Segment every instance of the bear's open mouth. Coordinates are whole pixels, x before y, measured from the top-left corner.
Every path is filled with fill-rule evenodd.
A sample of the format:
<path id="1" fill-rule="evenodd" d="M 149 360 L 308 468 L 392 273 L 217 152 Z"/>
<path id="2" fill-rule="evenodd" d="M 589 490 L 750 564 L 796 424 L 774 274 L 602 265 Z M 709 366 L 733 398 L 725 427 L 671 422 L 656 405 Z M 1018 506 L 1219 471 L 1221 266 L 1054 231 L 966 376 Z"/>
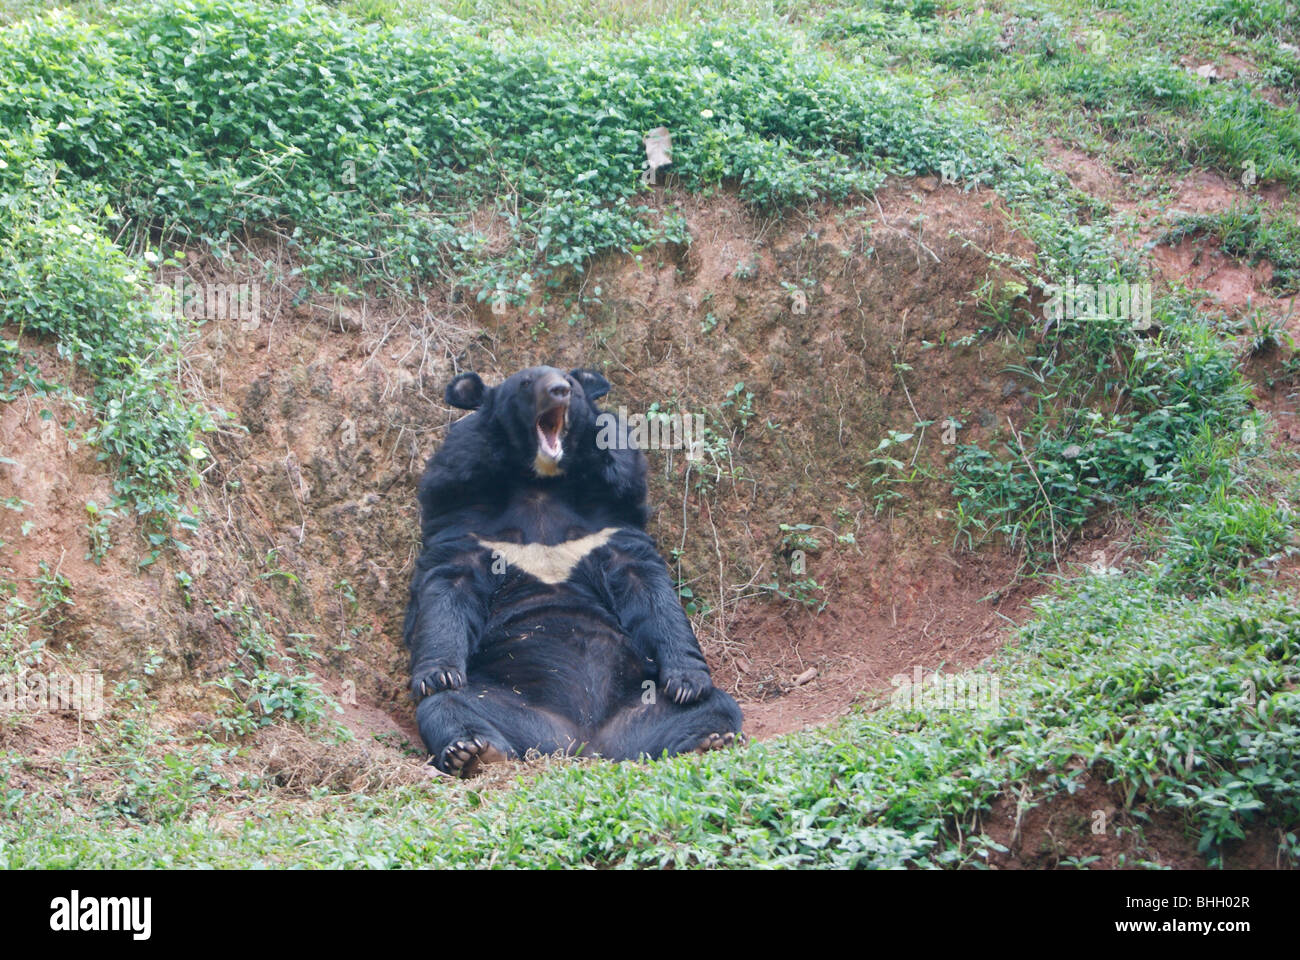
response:
<path id="1" fill-rule="evenodd" d="M 536 422 L 539 453 L 554 462 L 559 461 L 563 454 L 562 437 L 568 421 L 568 403 L 553 406 L 538 416 Z"/>

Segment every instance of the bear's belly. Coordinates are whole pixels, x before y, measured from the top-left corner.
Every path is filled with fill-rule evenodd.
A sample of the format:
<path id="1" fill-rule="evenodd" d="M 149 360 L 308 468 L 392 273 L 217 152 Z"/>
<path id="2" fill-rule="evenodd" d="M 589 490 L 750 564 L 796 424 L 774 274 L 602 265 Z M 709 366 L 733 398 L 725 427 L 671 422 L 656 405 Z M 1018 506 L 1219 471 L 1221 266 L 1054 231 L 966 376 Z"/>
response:
<path id="1" fill-rule="evenodd" d="M 562 714 L 582 728 L 595 728 L 642 690 L 644 682 L 657 678 L 657 666 L 636 656 L 620 626 L 592 594 L 572 583 L 540 585 L 499 598 L 493 605 L 479 646 L 467 664 L 468 689 L 472 693 L 476 684 L 488 684 L 511 691 L 521 706 L 542 707 Z"/>

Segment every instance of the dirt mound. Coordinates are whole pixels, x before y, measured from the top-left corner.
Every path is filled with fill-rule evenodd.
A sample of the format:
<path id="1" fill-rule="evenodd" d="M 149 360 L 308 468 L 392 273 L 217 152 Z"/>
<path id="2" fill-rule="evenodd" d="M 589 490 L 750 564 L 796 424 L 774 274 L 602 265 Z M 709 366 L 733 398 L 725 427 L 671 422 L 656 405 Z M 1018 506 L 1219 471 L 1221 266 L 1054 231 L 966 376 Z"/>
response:
<path id="1" fill-rule="evenodd" d="M 211 684 L 227 671 L 240 642 L 232 609 L 256 618 L 282 646 L 306 644 L 325 690 L 344 704 L 344 722 L 381 752 L 408 759 L 415 734 L 400 629 L 417 541 L 416 481 L 454 413 L 440 403 L 443 384 L 459 369 L 476 369 L 489 381 L 535 362 L 603 368 L 615 386 L 606 406 L 700 413 L 710 433 L 702 459 L 690 461 L 682 451 L 652 451 L 652 532 L 678 574 L 717 681 L 740 698 L 751 734 L 764 737 L 830 719 L 912 667 L 970 666 L 1002 641 L 997 627 L 1024 611 L 1012 560 L 995 552 L 955 553 L 950 495 L 940 475 L 957 442 L 977 442 L 1026 415 L 1027 386 L 1004 370 L 1016 348 L 985 336 L 973 292 L 992 275 L 988 252 L 1030 253 L 991 193 L 962 193 L 930 183 L 890 186 L 874 201 L 852 209 L 821 207 L 779 219 L 757 217 L 726 193 L 705 198 L 659 192 L 659 205 L 686 217 L 692 243 L 610 258 L 523 307 L 495 308 L 464 290 L 432 288 L 405 302 L 296 300 L 295 266 L 276 250 L 257 246 L 255 259 L 222 264 L 193 254 L 187 276 L 199 284 L 264 279 L 256 319 L 211 319 L 187 351 L 188 386 L 234 418 L 210 442 L 212 456 L 196 505 L 205 517 L 188 553 L 133 570 L 134 540 L 99 566 L 84 560 L 83 499 L 107 499 L 110 480 L 85 447 L 76 450 L 15 403 L 3 412 L 8 476 L 34 504 L 23 517 L 37 524 L 22 563 L 63 556 L 76 612 L 50 648 L 121 676 L 157 650 L 165 661 L 149 690 L 164 707 L 160 722 L 206 730 L 224 695 Z M 300 786 L 310 762 L 281 743 L 258 754 Z M 350 783 L 362 774 L 348 758 L 316 780 Z M 125 543 L 132 522 L 117 521 L 115 537 Z M 0 532 L 12 544 L 13 516 Z"/>

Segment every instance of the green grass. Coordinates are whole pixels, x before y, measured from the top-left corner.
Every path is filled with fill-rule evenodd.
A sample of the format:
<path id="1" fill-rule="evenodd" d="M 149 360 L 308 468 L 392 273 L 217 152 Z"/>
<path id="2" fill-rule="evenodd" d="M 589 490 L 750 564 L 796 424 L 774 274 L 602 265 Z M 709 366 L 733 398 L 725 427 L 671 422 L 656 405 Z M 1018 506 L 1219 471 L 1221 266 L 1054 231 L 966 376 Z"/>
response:
<path id="1" fill-rule="evenodd" d="M 62 353 L 95 379 L 92 400 L 97 421 L 86 437 L 99 448 L 100 458 L 114 461 L 119 467 L 117 493 L 149 519 L 150 543 L 154 551 L 170 541 L 174 523 L 193 526 L 194 521 L 184 513 L 178 485 L 186 480 L 198 484 L 197 459 L 203 455 L 200 435 L 215 428 L 214 413 L 182 396 L 175 379 L 176 353 L 188 331 L 184 320 L 157 315 L 145 294 L 145 271 L 104 234 L 102 221 L 82 202 L 65 195 L 57 186 L 57 167 L 41 156 L 44 139 L 38 132 L 0 140 L 0 320 L 15 332 L 56 338 Z M 12 393 L 20 383 L 30 383 L 36 366 L 28 360 L 0 371 L 0 395 Z M 57 384 L 41 383 L 40 392 L 67 394 L 76 406 L 76 396 Z M 3 340 L 10 358 L 20 356 L 20 340 Z"/>
<path id="2" fill-rule="evenodd" d="M 9 804 L 0 818 L 0 867 L 234 866 L 599 866 L 879 867 L 980 865 L 995 844 L 984 827 L 990 805 L 1013 787 L 1028 805 L 1075 792 L 1086 774 L 1112 784 L 1136 825 L 1160 809 L 1182 822 L 1211 863 L 1252 825 L 1293 830 L 1300 811 L 1300 693 L 1300 607 L 1281 595 L 1168 597 L 1155 575 L 1085 577 L 1038 602 L 1037 616 L 993 666 L 1002 679 L 997 710 L 886 709 L 854 715 L 835 726 L 702 757 L 682 757 L 651 764 L 570 763 L 499 789 L 440 781 L 423 788 L 295 803 L 280 801 L 244 783 L 237 813 L 217 801 L 236 786 L 222 780 L 220 757 L 178 759 L 171 764 L 185 813 L 121 829 L 85 821 L 53 828 L 62 814 L 58 798 L 0 787 Z M 1284 857 L 1296 861 L 1295 834 L 1283 841 Z M 25 762 L 12 755 L 5 764 L 13 772 Z"/>
<path id="3" fill-rule="evenodd" d="M 1204 0 L 1192 6 L 1196 17 L 1209 26 L 1225 28 L 1235 34 L 1250 36 L 1265 36 L 1279 34 L 1289 34 L 1293 36 L 1300 30 L 1300 14 L 1295 5 L 1287 0 Z"/>
<path id="4" fill-rule="evenodd" d="M 531 35 L 571 32 L 574 28 L 594 33 L 613 33 L 633 29 L 659 26 L 665 23 L 687 25 L 727 19 L 761 21 L 794 18 L 814 5 L 806 0 L 758 0 L 749 4 L 731 0 L 545 0 L 348 0 L 330 4 L 362 21 L 380 21 L 391 24 L 456 22 L 484 29 L 507 29 Z"/>
<path id="5" fill-rule="evenodd" d="M 313 6 L 176 0 L 123 10 L 118 28 L 87 27 L 61 18 L 35 21 L 0 34 L 0 72 L 15 90 L 0 120 L 15 128 L 38 116 L 43 122 L 42 156 L 132 224 L 156 224 L 173 240 L 224 245 L 244 228 L 291 222 L 286 235 L 312 281 L 351 275 L 409 286 L 430 277 L 523 293 L 534 278 L 581 265 L 598 252 L 681 236 L 678 224 L 652 225 L 641 198 L 642 135 L 659 124 L 673 130 L 677 173 L 690 190 L 732 179 L 754 204 L 778 206 L 874 188 L 887 172 L 937 171 L 946 161 L 964 173 L 997 163 L 997 144 L 964 114 L 930 107 L 928 89 L 905 80 L 835 70 L 819 54 L 798 54 L 778 33 L 761 26 L 728 25 L 650 30 L 633 41 L 560 42 L 512 37 L 492 42 L 467 32 L 356 25 Z M 465 226 L 468 215 L 485 201 L 507 217 L 515 244 L 501 262 L 483 263 L 475 254 L 483 239 Z M 51 53 L 75 46 L 87 51 L 75 63 Z M 229 91 L 241 91 L 238 112 L 228 106 Z"/>
<path id="6" fill-rule="evenodd" d="M 1143 0 L 1101 4 L 1108 16 L 1099 17 L 1096 3 L 1060 2 L 948 3 L 949 16 L 898 16 L 887 3 L 847 4 L 828 14 L 821 33 L 848 56 L 944 80 L 959 87 L 1017 128 L 1027 147 L 1047 136 L 1077 141 L 1106 155 L 1116 167 L 1153 172 L 1209 167 L 1235 180 L 1249 167 L 1260 181 L 1300 182 L 1300 121 L 1293 106 L 1276 106 L 1261 95 L 1261 82 L 1291 89 L 1300 70 L 1300 58 L 1277 43 L 1300 38 L 1295 16 L 1259 19 L 1269 30 L 1226 32 L 1214 4 L 1164 4 Z M 1199 77 L 1179 61 L 1189 55 L 1211 63 L 1227 52 L 1247 57 L 1259 67 L 1264 79 L 1207 80 Z"/>
<path id="7" fill-rule="evenodd" d="M 1186 503 L 1175 513 L 1164 538 L 1160 573 L 1170 589 L 1180 592 L 1189 591 L 1243 590 L 1252 582 L 1273 574 L 1281 560 L 1296 553 L 1300 542 L 1300 525 L 1294 512 L 1284 503 L 1256 495 L 1234 495 L 1220 486 L 1205 502 Z"/>
<path id="8" fill-rule="evenodd" d="M 1094 347 L 1068 357 L 1063 369 L 1040 350 L 1036 366 L 1019 369 L 1039 380 L 1037 414 L 1018 436 L 1008 437 L 997 453 L 975 446 L 960 446 L 953 462 L 958 503 L 958 537 L 973 545 L 990 533 L 1026 551 L 1031 565 L 1041 565 L 1058 558 L 1077 533 L 1102 510 L 1131 509 L 1143 504 L 1198 502 L 1207 494 L 1207 481 L 1227 482 L 1249 470 L 1249 460 L 1260 453 L 1228 439 L 1228 456 L 1219 441 L 1256 429 L 1249 410 L 1249 392 L 1229 343 L 1192 310 L 1186 298 L 1172 297 L 1153 304 L 1153 316 L 1162 328 L 1154 339 L 1115 344 L 1126 353 L 1119 363 Z M 1085 336 L 1105 344 L 1110 335 L 1127 333 L 1129 321 L 1110 319 L 1076 320 Z M 1057 398 L 1079 394 L 1081 388 L 1119 399 L 1110 412 L 1080 403 L 1063 410 Z M 1094 368 L 1081 371 L 1074 363 L 1081 357 Z M 1030 449 L 1022 449 L 1024 435 L 1034 438 Z"/>

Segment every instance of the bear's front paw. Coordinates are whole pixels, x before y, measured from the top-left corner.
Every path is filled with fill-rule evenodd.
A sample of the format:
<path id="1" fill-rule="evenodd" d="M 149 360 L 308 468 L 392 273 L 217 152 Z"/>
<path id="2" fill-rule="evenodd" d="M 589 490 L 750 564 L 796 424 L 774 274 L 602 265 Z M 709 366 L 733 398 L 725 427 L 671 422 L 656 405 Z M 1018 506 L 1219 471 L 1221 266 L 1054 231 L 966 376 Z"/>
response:
<path id="1" fill-rule="evenodd" d="M 666 696 L 675 703 L 683 705 L 697 701 L 707 694 L 713 687 L 708 670 L 688 668 L 677 670 L 666 670 L 661 673 L 660 681 Z"/>
<path id="2" fill-rule="evenodd" d="M 444 690 L 456 690 L 465 686 L 466 678 L 463 669 L 441 666 L 436 666 L 416 670 L 411 687 L 414 696 L 419 699 Z"/>

